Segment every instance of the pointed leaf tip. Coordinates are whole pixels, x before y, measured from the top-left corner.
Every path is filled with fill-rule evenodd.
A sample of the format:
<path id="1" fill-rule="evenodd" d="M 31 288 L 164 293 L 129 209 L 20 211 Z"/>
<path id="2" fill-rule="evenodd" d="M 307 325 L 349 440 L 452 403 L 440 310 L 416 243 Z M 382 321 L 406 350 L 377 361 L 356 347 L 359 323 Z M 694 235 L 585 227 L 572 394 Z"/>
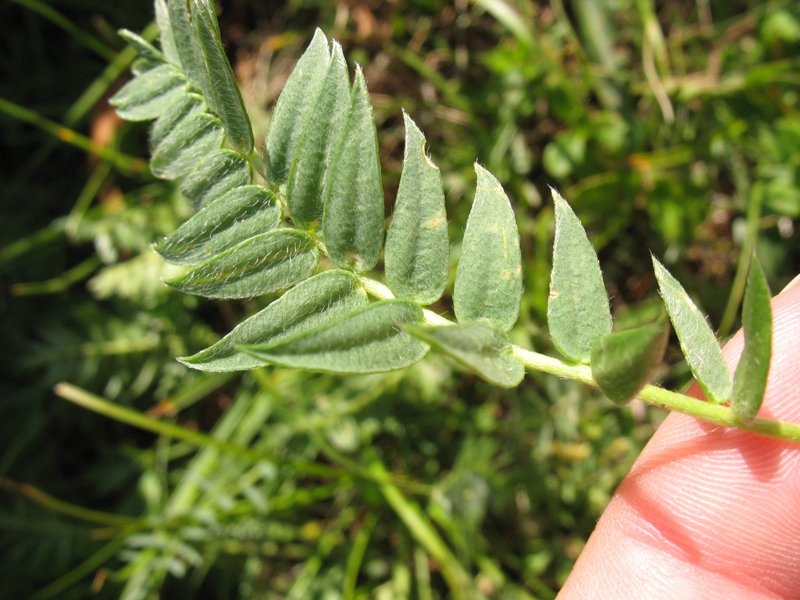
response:
<path id="1" fill-rule="evenodd" d="M 609 302 L 597 256 L 586 234 L 580 221 L 566 201 L 555 189 L 551 188 L 555 207 L 555 236 L 547 316 L 551 337 L 558 350 L 566 357 L 577 362 L 589 362 L 594 343 L 600 338 L 611 333 L 612 325 Z"/>

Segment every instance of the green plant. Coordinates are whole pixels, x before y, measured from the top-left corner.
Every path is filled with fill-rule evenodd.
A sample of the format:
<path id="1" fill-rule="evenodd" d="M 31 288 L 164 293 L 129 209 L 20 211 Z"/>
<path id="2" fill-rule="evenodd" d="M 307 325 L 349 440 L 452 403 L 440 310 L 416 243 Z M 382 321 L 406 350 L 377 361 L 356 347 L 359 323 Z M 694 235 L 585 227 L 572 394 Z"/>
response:
<path id="1" fill-rule="evenodd" d="M 184 3 L 156 1 L 163 53 L 133 33 L 124 34 L 140 51 L 134 79 L 111 100 L 122 117 L 132 120 L 154 120 L 152 171 L 160 177 L 181 180 L 181 190 L 198 212 L 154 249 L 167 261 L 186 266 L 185 272 L 165 282 L 178 290 L 207 297 L 230 299 L 269 295 L 278 298 L 206 350 L 179 360 L 193 368 L 209 371 L 231 371 L 273 365 L 345 374 L 373 373 L 409 367 L 434 348 L 495 385 L 518 386 L 527 367 L 598 386 L 612 401 L 623 405 L 635 397 L 715 423 L 800 441 L 800 427 L 756 417 L 765 387 L 771 349 L 769 291 L 758 261 L 752 259 L 744 303 L 745 350 L 731 384 L 718 341 L 680 284 L 653 258 L 660 290 L 690 368 L 706 394 L 708 403 L 648 385 L 663 357 L 668 332 L 664 322 L 612 334 L 612 320 L 598 260 L 582 226 L 563 198 L 555 191 L 556 232 L 547 315 L 552 341 L 567 360 L 545 356 L 511 343 L 507 334 L 517 320 L 522 293 L 520 238 L 509 201 L 497 179 L 476 163 L 477 190 L 465 231 L 453 291 L 454 322 L 425 307 L 442 298 L 447 282 L 449 251 L 441 176 L 426 152 L 424 136 L 407 114 L 405 158 L 394 214 L 386 238 L 384 268 L 386 285 L 367 275 L 378 263 L 383 245 L 383 198 L 374 120 L 363 74 L 358 67 L 352 87 L 341 48 L 318 31 L 283 90 L 269 127 L 262 166 L 244 106 L 221 43 L 213 9 L 207 0 Z M 265 177 L 268 186 L 253 185 L 253 168 Z"/>

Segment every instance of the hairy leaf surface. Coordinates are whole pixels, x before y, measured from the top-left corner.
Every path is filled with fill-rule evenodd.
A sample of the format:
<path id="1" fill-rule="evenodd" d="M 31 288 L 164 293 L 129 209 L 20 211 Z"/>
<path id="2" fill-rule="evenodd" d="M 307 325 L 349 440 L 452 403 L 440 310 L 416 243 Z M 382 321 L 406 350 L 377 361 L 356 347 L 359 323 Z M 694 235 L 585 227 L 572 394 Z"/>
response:
<path id="1" fill-rule="evenodd" d="M 143 73 L 131 80 L 110 99 L 109 103 L 116 108 L 117 112 L 121 118 L 131 121 L 141 121 L 154 119 L 166 112 L 171 105 L 186 92 L 187 82 L 184 76 L 172 65 L 164 63 Z"/>
<path id="2" fill-rule="evenodd" d="M 383 241 L 384 221 L 384 202 L 376 131 L 372 107 L 363 74 L 359 66 L 356 71 L 355 83 L 352 90 L 349 112 L 338 149 L 330 165 L 325 194 L 323 218 L 323 236 L 329 256 L 340 267 L 353 269 L 360 272 L 372 269 L 378 261 Z"/>
<path id="3" fill-rule="evenodd" d="M 199 162 L 194 170 L 189 173 L 181 183 L 180 190 L 186 197 L 192 201 L 192 205 L 197 209 L 201 208 L 220 198 L 232 189 L 249 184 L 252 180 L 252 170 L 246 158 L 239 153 L 228 149 L 222 149 L 207 156 Z"/>
<path id="4" fill-rule="evenodd" d="M 429 344 L 435 349 L 447 355 L 469 370 L 476 373 L 491 383 L 508 388 L 517 386 L 524 378 L 524 366 L 512 353 L 512 348 L 507 335 L 496 328 L 484 323 L 472 323 L 474 324 L 427 327 L 407 327 L 408 331 Z"/>
<path id="5" fill-rule="evenodd" d="M 467 222 L 460 261 L 456 272 L 454 294 L 454 311 L 459 322 L 464 323 L 485 320 L 507 332 L 518 319 L 522 290 L 520 243 L 515 217 L 509 201 L 497 179 L 476 162 L 477 190 Z"/>
<path id="6" fill-rule="evenodd" d="M 210 83 L 209 90 L 214 99 L 209 103 L 220 120 L 231 143 L 246 154 L 252 151 L 254 143 L 252 129 L 237 82 L 222 45 L 219 28 L 212 4 L 207 0 L 192 0 L 194 8 L 194 20 L 195 32 L 204 61 L 208 79 Z"/>
<path id="7" fill-rule="evenodd" d="M 271 119 L 266 142 L 265 155 L 268 181 L 276 185 L 287 183 L 295 151 L 306 125 L 309 115 L 314 109 L 327 71 L 330 58 L 327 39 L 320 29 L 317 29 L 311 43 L 293 70 L 278 100 Z"/>
<path id="8" fill-rule="evenodd" d="M 666 349 L 669 336 L 669 330 L 664 319 L 660 322 L 600 337 L 594 344 L 591 356 L 591 365 L 593 377 L 604 394 L 617 405 L 623 405 L 634 399 L 639 391 L 649 383 L 662 361 Z"/>
<path id="9" fill-rule="evenodd" d="M 554 344 L 564 356 L 577 362 L 589 362 L 593 346 L 596 340 L 611 333 L 612 323 L 607 293 L 604 286 L 598 258 L 579 220 L 568 204 L 558 192 L 552 190 L 555 209 L 555 237 L 547 315 L 549 330 Z"/>
<path id="10" fill-rule="evenodd" d="M 142 58 L 153 64 L 163 63 L 165 59 L 164 55 L 149 42 L 137 34 L 126 29 L 121 29 L 117 33 L 134 48 L 140 58 Z"/>
<path id="11" fill-rule="evenodd" d="M 240 350 L 266 362 L 284 366 L 337 373 L 371 373 L 400 369 L 414 364 L 426 354 L 428 346 L 405 331 L 402 326 L 422 322 L 422 309 L 416 304 L 405 300 L 393 299 L 373 303 L 321 326 L 292 336 L 272 344 L 243 346 Z"/>
<path id="12" fill-rule="evenodd" d="M 758 260 L 754 254 L 751 259 L 742 309 L 742 320 L 745 342 L 743 351 L 733 377 L 731 405 L 736 416 L 744 422 L 749 422 L 756 416 L 763 402 L 769 374 L 772 351 L 772 316 L 770 300 L 771 296 L 767 282 Z"/>
<path id="13" fill-rule="evenodd" d="M 440 298 L 444 291 L 449 271 L 449 245 L 445 204 L 440 171 L 425 154 L 425 137 L 410 117 L 403 112 L 406 132 L 403 168 L 393 215 L 387 236 L 385 254 L 385 271 L 388 285 L 396 296 L 413 300 L 423 305 L 431 304 Z"/>
<path id="14" fill-rule="evenodd" d="M 688 365 L 709 400 L 722 403 L 730 398 L 732 386 L 731 378 L 719 344 L 705 317 L 691 300 L 681 285 L 654 256 L 652 260 L 659 289 Z"/>
<path id="15" fill-rule="evenodd" d="M 261 311 L 244 321 L 216 344 L 192 356 L 179 359 L 190 367 L 206 371 L 227 371 L 251 369 L 264 365 L 264 361 L 237 350 L 237 346 L 274 343 L 296 334 L 319 326 L 366 305 L 367 298 L 356 277 L 346 271 L 334 270 L 321 273 L 297 285 Z"/>
<path id="16" fill-rule="evenodd" d="M 170 236 L 153 248 L 168 262 L 181 265 L 198 265 L 248 239 L 277 227 L 281 221 L 282 213 L 280 205 L 272 192 L 261 186 L 249 185 L 235 188 L 197 213 L 185 222 Z"/>
<path id="17" fill-rule="evenodd" d="M 179 67 L 182 65 L 178 52 L 169 17 L 169 10 L 165 0 L 155 0 L 155 12 L 156 20 L 160 33 L 159 39 L 164 58 L 169 62 Z"/>
<path id="18" fill-rule="evenodd" d="M 182 69 L 191 84 L 204 98 L 206 102 L 212 110 L 216 110 L 211 92 L 211 85 L 208 78 L 201 49 L 192 22 L 193 17 L 191 0 L 166 0 L 167 4 L 170 28 Z"/>
<path id="19" fill-rule="evenodd" d="M 151 128 L 150 135 L 150 143 L 151 149 L 157 148 L 164 139 L 182 122 L 193 116 L 203 113 L 206 107 L 204 102 L 199 95 L 192 93 L 184 94 L 174 101 L 162 115 L 158 117 Z"/>
<path id="20" fill-rule="evenodd" d="M 209 114 L 197 114 L 182 121 L 165 137 L 155 150 L 150 163 L 152 172 L 159 177 L 169 179 L 176 179 L 194 170 L 199 162 L 211 153 L 217 151 L 222 145 L 224 138 L 224 131 L 219 120 Z"/>
<path id="21" fill-rule="evenodd" d="M 318 265 L 319 255 L 312 238 L 306 234 L 297 230 L 277 229 L 255 236 L 225 251 L 179 277 L 166 281 L 167 285 L 184 292 L 212 298 L 248 298 L 284 290 L 309 277 Z"/>

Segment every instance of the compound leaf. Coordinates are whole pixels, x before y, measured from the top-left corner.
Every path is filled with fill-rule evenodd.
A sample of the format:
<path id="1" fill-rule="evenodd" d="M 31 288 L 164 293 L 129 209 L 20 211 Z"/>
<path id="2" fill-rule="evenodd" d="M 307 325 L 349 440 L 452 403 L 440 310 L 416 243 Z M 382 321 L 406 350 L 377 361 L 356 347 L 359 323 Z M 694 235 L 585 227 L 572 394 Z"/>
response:
<path id="1" fill-rule="evenodd" d="M 330 57 L 327 39 L 320 29 L 317 29 L 311 43 L 298 62 L 287 81 L 279 97 L 270 121 L 266 143 L 265 154 L 268 180 L 276 186 L 287 182 L 296 147 L 305 128 L 308 118 L 313 110 L 328 68 Z"/>
<path id="2" fill-rule="evenodd" d="M 770 367 L 772 347 L 772 318 L 769 287 L 758 260 L 753 253 L 750 265 L 743 303 L 742 319 L 745 342 L 743 351 L 733 377 L 731 405 L 735 415 L 744 422 L 749 422 L 755 417 L 764 399 Z"/>
<path id="3" fill-rule="evenodd" d="M 524 366 L 512 353 L 512 348 L 507 335 L 496 328 L 484 323 L 471 323 L 473 324 L 426 327 L 407 326 L 407 331 L 426 342 L 433 348 L 447 355 L 469 370 L 475 372 L 490 383 L 509 388 L 517 386 L 524 378 Z"/>
<path id="4" fill-rule="evenodd" d="M 167 261 L 181 265 L 198 265 L 250 238 L 279 226 L 282 215 L 281 208 L 274 194 L 262 186 L 249 185 L 235 188 L 197 213 L 185 222 L 168 238 L 153 248 Z"/>
<path id="5" fill-rule="evenodd" d="M 363 306 L 367 303 L 366 295 L 355 276 L 343 270 L 333 270 L 318 274 L 297 285 L 267 307 L 241 323 L 220 341 L 195 355 L 178 359 L 183 363 L 198 370 L 219 372 L 250 369 L 262 366 L 264 361 L 237 350 L 237 346 L 273 343 L 331 321 Z"/>
<path id="6" fill-rule="evenodd" d="M 238 349 L 265 362 L 290 367 L 337 373 L 373 373 L 405 368 L 420 360 L 427 352 L 429 346 L 403 330 L 404 325 L 420 323 L 423 317 L 421 306 L 406 300 L 393 299 L 375 302 L 323 325 L 270 344 L 245 346 Z"/>
<path id="7" fill-rule="evenodd" d="M 237 82 L 230 64 L 225 54 L 221 41 L 218 23 L 213 7 L 208 0 L 193 0 L 194 11 L 193 11 L 195 31 L 210 84 L 209 90 L 214 99 L 210 104 L 215 113 L 219 117 L 231 143 L 246 154 L 252 151 L 254 143 L 252 129 Z"/>
<path id="8" fill-rule="evenodd" d="M 613 333 L 597 339 L 592 347 L 591 360 L 592 374 L 600 389 L 611 401 L 618 405 L 623 405 L 634 399 L 636 395 L 652 378 L 662 361 L 668 343 L 669 331 L 663 318 L 660 322 L 617 333 Z"/>
<path id="9" fill-rule="evenodd" d="M 427 156 L 425 150 L 425 137 L 410 117 L 403 112 L 406 129 L 404 163 L 392 220 L 387 234 L 385 254 L 385 272 L 388 285 L 396 296 L 413 300 L 423 305 L 431 304 L 440 298 L 444 291 L 449 271 L 449 245 L 445 204 L 440 171 Z"/>
<path id="10" fill-rule="evenodd" d="M 164 139 L 183 121 L 193 116 L 204 113 L 206 107 L 204 102 L 200 95 L 189 93 L 178 97 L 163 114 L 157 118 L 150 130 L 150 145 L 153 149 L 157 148 Z"/>
<path id="11" fill-rule="evenodd" d="M 303 232 L 287 229 L 277 229 L 250 238 L 212 258 L 179 277 L 166 281 L 167 285 L 180 291 L 212 298 L 247 298 L 282 291 L 309 277 L 318 265 L 319 255 L 312 238 Z"/>
<path id="12" fill-rule="evenodd" d="M 143 121 L 157 118 L 167 111 L 172 104 L 185 93 L 187 82 L 184 76 L 172 65 L 162 64 L 144 72 L 131 80 L 110 99 L 109 103 L 116 108 L 117 112 L 121 118 L 131 121 Z"/>
<path id="13" fill-rule="evenodd" d="M 330 165 L 325 194 L 322 231 L 329 257 L 340 267 L 353 269 L 358 272 L 372 269 L 378 261 L 383 241 L 384 206 L 376 128 L 369 96 L 361 68 L 357 67 L 349 112 L 339 147 Z"/>
<path id="14" fill-rule="evenodd" d="M 462 323 L 485 320 L 507 332 L 518 319 L 522 290 L 520 243 L 515 217 L 509 201 L 497 179 L 476 162 L 477 184 L 476 196 L 468 218 L 462 246 L 461 258 L 456 271 L 454 293 L 454 308 L 457 319 Z"/>
<path id="15" fill-rule="evenodd" d="M 607 293 L 604 286 L 598 258 L 579 220 L 568 204 L 558 192 L 552 190 L 555 209 L 555 237 L 547 315 L 548 325 L 553 343 L 564 356 L 577 362 L 589 362 L 593 346 L 596 340 L 611 333 L 612 323 Z"/>
<path id="16" fill-rule="evenodd" d="M 329 165 L 335 150 L 339 146 L 349 111 L 351 92 L 347 67 L 340 44 L 334 41 L 328 68 L 317 101 L 312 110 L 305 115 L 305 127 L 300 141 L 297 146 L 289 175 L 286 192 L 288 210 L 293 220 L 297 225 L 312 230 L 316 228 L 323 215 L 323 196 Z"/>
<path id="17" fill-rule="evenodd" d="M 201 160 L 221 147 L 224 139 L 224 131 L 219 120 L 208 114 L 197 114 L 182 121 L 164 138 L 154 151 L 150 164 L 151 170 L 157 177 L 168 179 L 176 179 L 192 171 Z"/>
<path id="18" fill-rule="evenodd" d="M 184 196 L 191 200 L 194 207 L 199 209 L 211 203 L 233 189 L 251 183 L 252 179 L 252 170 L 246 158 L 239 153 L 228 149 L 223 149 L 210 154 L 200 161 L 194 170 L 189 173 L 181 183 L 180 190 Z"/>
<path id="19" fill-rule="evenodd" d="M 688 365 L 709 400 L 719 403 L 729 399 L 732 387 L 731 378 L 719 344 L 704 316 L 692 301 L 681 285 L 656 258 L 652 257 L 654 269 L 660 292 Z"/>

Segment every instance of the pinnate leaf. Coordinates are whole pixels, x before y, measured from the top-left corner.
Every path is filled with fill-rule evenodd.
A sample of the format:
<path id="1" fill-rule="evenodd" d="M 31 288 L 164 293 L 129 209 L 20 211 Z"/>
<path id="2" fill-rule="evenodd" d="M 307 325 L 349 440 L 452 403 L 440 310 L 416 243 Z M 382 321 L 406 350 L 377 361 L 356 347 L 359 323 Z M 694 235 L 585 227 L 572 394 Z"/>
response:
<path id="1" fill-rule="evenodd" d="M 324 190 L 328 168 L 334 152 L 338 148 L 349 111 L 351 91 L 347 67 L 340 44 L 334 42 L 327 71 L 313 109 L 304 115 L 305 126 L 293 159 L 286 191 L 287 207 L 294 222 L 301 227 L 314 230 L 322 219 Z M 314 94 L 314 89 L 305 92 Z"/>
<path id="2" fill-rule="evenodd" d="M 333 270 L 318 274 L 297 285 L 264 309 L 241 323 L 235 329 L 214 345 L 192 356 L 179 359 L 185 364 L 198 370 L 219 372 L 250 369 L 265 365 L 263 360 L 237 350 L 237 346 L 273 343 L 331 321 L 366 305 L 366 295 L 355 276 L 343 270 Z"/>
<path id="3" fill-rule="evenodd" d="M 732 385 L 730 375 L 719 344 L 705 317 L 696 306 L 680 284 L 654 256 L 652 260 L 660 292 L 688 365 L 708 399 L 714 402 L 723 402 L 730 398 Z"/>
<path id="4" fill-rule="evenodd" d="M 444 326 L 424 327 L 410 326 L 406 328 L 413 335 L 426 342 L 433 348 L 445 354 L 469 370 L 474 372 L 491 383 L 508 388 L 517 386 L 524 378 L 524 366 L 512 353 L 512 347 L 507 335 L 498 329 L 485 323 L 473 323 Z"/>
<path id="5" fill-rule="evenodd" d="M 449 271 L 449 245 L 445 204 L 440 171 L 425 154 L 425 138 L 411 118 L 403 112 L 406 131 L 404 163 L 392 220 L 387 236 L 385 254 L 385 271 L 388 285 L 396 296 L 413 300 L 423 305 L 431 304 L 440 298 L 444 291 Z"/>
<path id="6" fill-rule="evenodd" d="M 192 171 L 203 158 L 220 148 L 224 139 L 224 131 L 219 120 L 209 114 L 198 114 L 181 121 L 162 141 L 155 150 L 150 163 L 151 171 L 158 177 L 169 179 L 176 179 Z"/>
<path id="7" fill-rule="evenodd" d="M 303 133 L 309 114 L 313 111 L 327 71 L 330 58 L 327 39 L 321 30 L 317 29 L 311 43 L 293 70 L 278 100 L 269 125 L 265 151 L 265 159 L 267 166 L 267 179 L 275 185 L 285 184 L 288 179 L 296 147 Z"/>
<path id="8" fill-rule="evenodd" d="M 520 242 L 515 217 L 509 201 L 497 179 L 476 162 L 477 190 L 465 230 L 460 261 L 456 272 L 454 294 L 454 311 L 459 322 L 464 323 L 485 320 L 504 331 L 508 331 L 518 319 L 522 290 Z"/>
<path id="9" fill-rule="evenodd" d="M 744 299 L 742 313 L 743 330 L 745 341 L 743 351 L 733 377 L 731 405 L 735 415 L 744 422 L 749 422 L 755 417 L 763 401 L 770 369 L 772 346 L 772 318 L 769 287 L 758 260 L 754 254 L 751 259 Z"/>
<path id="10" fill-rule="evenodd" d="M 220 37 L 220 32 L 212 4 L 207 0 L 193 0 L 195 33 L 207 73 L 207 78 L 210 83 L 209 90 L 214 99 L 209 104 L 220 119 L 230 142 L 246 154 L 252 150 L 254 143 L 252 129 L 237 82 L 230 64 L 225 54 Z"/>
<path id="11" fill-rule="evenodd" d="M 139 75 L 130 81 L 108 101 L 115 108 L 120 117 L 130 121 L 143 121 L 157 118 L 167 111 L 172 104 L 185 93 L 187 82 L 184 76 L 172 65 L 164 63 Z"/>
<path id="12" fill-rule="evenodd" d="M 297 230 L 277 229 L 252 237 L 229 249 L 182 275 L 166 282 L 171 287 L 184 292 L 212 298 L 247 298 L 281 291 L 289 288 L 310 276 L 318 265 L 319 255 L 312 238 L 306 234 Z"/>
<path id="13" fill-rule="evenodd" d="M 181 265 L 198 265 L 248 239 L 277 227 L 281 221 L 282 211 L 273 193 L 262 186 L 250 185 L 236 188 L 201 210 L 185 222 L 168 238 L 153 248 L 167 261 Z"/>
<path id="14" fill-rule="evenodd" d="M 270 344 L 243 346 L 240 350 L 266 362 L 283 366 L 337 373 L 373 373 L 405 368 L 420 360 L 428 350 L 427 344 L 415 338 L 403 329 L 404 325 L 420 323 L 423 317 L 422 310 L 417 304 L 405 300 L 393 299 L 375 302 L 326 324 Z"/>
<path id="15" fill-rule="evenodd" d="M 197 164 L 196 168 L 189 173 L 181 183 L 180 189 L 184 196 L 191 200 L 194 208 L 201 208 L 211 203 L 233 189 L 251 183 L 252 177 L 251 168 L 246 158 L 239 153 L 228 149 L 222 149 L 208 155 Z"/>
<path id="16" fill-rule="evenodd" d="M 547 315 L 549 330 L 554 344 L 565 357 L 577 362 L 589 362 L 593 346 L 596 340 L 611 333 L 612 323 L 607 293 L 604 286 L 598 258 L 579 220 L 568 204 L 558 192 L 551 190 L 555 207 L 555 237 Z"/>
<path id="17" fill-rule="evenodd" d="M 591 355 L 592 374 L 600 389 L 613 402 L 618 405 L 623 405 L 634 399 L 636 395 L 652 378 L 662 361 L 670 334 L 665 319 L 653 324 L 604 336 L 595 341 Z"/>
<path id="18" fill-rule="evenodd" d="M 340 267 L 363 271 L 371 270 L 378 261 L 383 241 L 384 206 L 376 128 L 371 104 L 361 68 L 357 68 L 348 116 L 338 149 L 331 163 L 326 186 L 323 217 L 323 236 L 329 256 Z"/>

